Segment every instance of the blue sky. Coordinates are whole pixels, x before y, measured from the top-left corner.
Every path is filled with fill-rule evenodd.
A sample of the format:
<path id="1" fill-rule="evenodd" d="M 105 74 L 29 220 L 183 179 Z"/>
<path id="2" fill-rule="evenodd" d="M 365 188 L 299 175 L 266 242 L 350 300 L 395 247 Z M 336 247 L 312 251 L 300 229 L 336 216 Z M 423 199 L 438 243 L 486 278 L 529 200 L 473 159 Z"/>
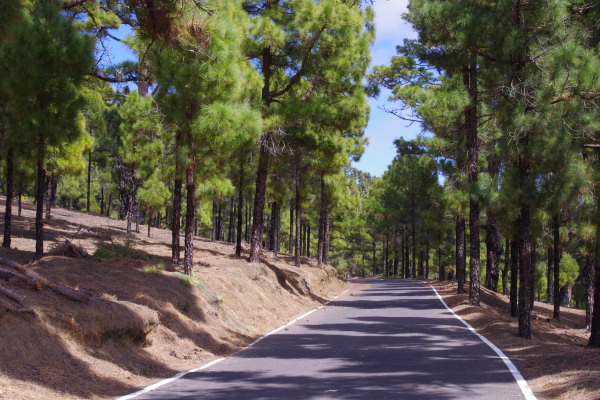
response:
<path id="1" fill-rule="evenodd" d="M 382 92 L 377 99 L 372 98 L 368 100 L 371 108 L 370 120 L 365 130 L 365 135 L 368 139 L 369 143 L 360 161 L 352 164 L 357 168 L 377 176 L 381 176 L 396 155 L 393 143 L 396 138 L 413 139 L 420 133 L 420 126 L 416 124 L 409 126 L 407 122 L 403 121 L 381 109 L 383 107 L 391 108 L 395 106 L 387 101 L 388 93 Z M 416 39 L 416 33 L 401 18 L 402 13 L 407 11 L 408 0 L 375 0 L 373 6 L 375 14 L 376 40 L 372 49 L 372 59 L 371 66 L 387 64 L 395 54 L 396 45 L 401 44 L 405 38 Z M 117 63 L 127 59 L 135 59 L 135 54 L 124 46 L 116 42 L 108 43 L 108 53 L 111 59 L 103 59 L 105 63 Z M 122 26 L 117 32 L 115 36 L 122 37 L 128 33 L 128 27 Z"/>
<path id="2" fill-rule="evenodd" d="M 382 110 L 381 107 L 391 108 L 396 106 L 387 102 L 388 93 L 383 92 L 377 99 L 368 99 L 371 110 L 370 119 L 365 131 L 369 144 L 359 162 L 352 164 L 357 168 L 377 176 L 381 176 L 393 159 L 396 153 L 393 143 L 394 139 L 401 137 L 408 139 L 413 139 L 420 133 L 420 127 L 416 124 L 411 125 Z M 417 34 L 401 18 L 402 13 L 407 11 L 408 0 L 375 0 L 373 6 L 375 13 L 376 40 L 372 49 L 372 61 L 371 66 L 389 64 L 390 60 L 395 54 L 396 45 L 401 44 L 405 38 L 414 39 Z"/>

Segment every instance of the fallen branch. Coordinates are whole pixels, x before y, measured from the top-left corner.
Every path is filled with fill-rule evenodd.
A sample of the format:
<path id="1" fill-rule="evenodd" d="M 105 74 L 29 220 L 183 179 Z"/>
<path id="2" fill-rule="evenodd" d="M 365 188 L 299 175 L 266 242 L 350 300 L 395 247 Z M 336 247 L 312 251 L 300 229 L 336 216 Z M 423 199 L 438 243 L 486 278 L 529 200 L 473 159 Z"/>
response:
<path id="1" fill-rule="evenodd" d="M 19 264 L 12 260 L 0 256 L 0 264 L 4 265 L 15 270 L 31 279 L 28 283 L 32 286 L 39 290 L 45 287 L 50 289 L 55 292 L 64 296 L 71 300 L 83 302 L 87 303 L 92 296 L 92 293 L 84 290 L 76 289 L 54 282 L 40 274 L 24 266 Z"/>
<path id="2" fill-rule="evenodd" d="M 0 292 L 10 299 L 17 302 L 21 307 L 25 298 L 24 296 L 20 295 L 0 284 Z"/>

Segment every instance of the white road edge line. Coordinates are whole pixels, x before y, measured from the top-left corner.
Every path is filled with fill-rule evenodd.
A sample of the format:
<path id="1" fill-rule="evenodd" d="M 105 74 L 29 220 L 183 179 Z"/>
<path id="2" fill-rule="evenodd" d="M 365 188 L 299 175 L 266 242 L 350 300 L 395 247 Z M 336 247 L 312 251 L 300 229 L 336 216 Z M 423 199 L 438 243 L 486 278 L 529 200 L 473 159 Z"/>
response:
<path id="1" fill-rule="evenodd" d="M 224 358 L 219 358 L 206 364 L 188 371 L 180 372 L 172 377 L 158 382 L 133 393 L 114 399 L 117 400 L 129 400 L 158 388 L 181 378 L 190 373 L 194 373 L 208 368 L 226 359 Z M 253 346 L 265 338 L 278 332 L 283 329 L 288 327 L 305 317 L 322 308 L 346 293 L 350 289 L 348 289 L 341 294 L 335 297 L 331 300 L 312 310 L 300 316 L 288 323 L 262 336 L 249 345 L 226 357 L 232 357 L 241 352 Z"/>
<path id="2" fill-rule="evenodd" d="M 460 321 L 473 333 L 493 350 L 506 365 L 520 388 L 526 400 L 537 400 L 528 384 L 516 367 L 508 357 L 496 346 L 486 338 L 480 334 L 467 322 L 459 316 L 449 307 L 435 288 L 431 284 L 430 286 L 438 298 L 450 313 Z"/>

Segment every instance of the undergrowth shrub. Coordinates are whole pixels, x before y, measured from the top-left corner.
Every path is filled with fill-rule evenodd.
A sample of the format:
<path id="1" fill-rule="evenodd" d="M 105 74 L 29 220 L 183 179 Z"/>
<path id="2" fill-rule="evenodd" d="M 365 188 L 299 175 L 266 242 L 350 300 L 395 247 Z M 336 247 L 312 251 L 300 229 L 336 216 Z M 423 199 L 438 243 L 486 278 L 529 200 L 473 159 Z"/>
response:
<path id="1" fill-rule="evenodd" d="M 94 256 L 96 257 L 108 259 L 115 258 L 128 258 L 145 259 L 146 257 L 135 249 L 133 247 L 133 241 L 130 239 L 126 239 L 124 243 L 116 243 L 106 244 L 101 246 L 95 251 Z"/>

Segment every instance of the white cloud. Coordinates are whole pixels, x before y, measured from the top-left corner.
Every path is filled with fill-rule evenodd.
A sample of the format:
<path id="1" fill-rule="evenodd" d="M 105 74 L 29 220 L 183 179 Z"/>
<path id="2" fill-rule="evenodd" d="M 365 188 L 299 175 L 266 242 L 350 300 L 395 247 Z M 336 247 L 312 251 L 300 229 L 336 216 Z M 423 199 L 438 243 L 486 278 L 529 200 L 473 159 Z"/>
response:
<path id="1" fill-rule="evenodd" d="M 375 0 L 373 7 L 375 14 L 375 24 L 377 36 L 377 41 L 401 43 L 403 38 L 408 37 L 413 38 L 417 36 L 402 18 L 402 14 L 407 12 L 408 0 Z"/>
<path id="2" fill-rule="evenodd" d="M 382 93 L 378 100 L 370 99 L 371 113 L 370 120 L 364 132 L 370 141 L 363 156 L 359 162 L 353 165 L 358 168 L 376 175 L 381 176 L 396 155 L 396 150 L 393 143 L 394 139 L 401 137 L 408 139 L 414 139 L 420 131 L 420 127 L 417 123 L 410 126 L 405 122 L 383 111 L 378 107 L 394 108 L 399 105 L 387 102 L 388 93 Z M 372 49 L 372 65 L 384 65 L 389 64 L 391 58 L 396 54 L 395 49 L 398 44 L 402 44 L 405 38 L 413 39 L 418 36 L 402 18 L 402 14 L 407 11 L 408 0 L 375 0 L 373 7 L 375 14 L 376 41 Z"/>

